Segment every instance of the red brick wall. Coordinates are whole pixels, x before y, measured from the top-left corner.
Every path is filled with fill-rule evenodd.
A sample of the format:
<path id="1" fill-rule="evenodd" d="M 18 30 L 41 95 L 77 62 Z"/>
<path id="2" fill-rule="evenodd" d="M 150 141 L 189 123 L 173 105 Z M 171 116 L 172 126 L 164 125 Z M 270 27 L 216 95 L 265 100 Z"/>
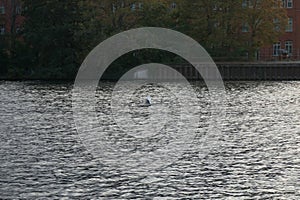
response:
<path id="1" fill-rule="evenodd" d="M 20 1 L 21 0 L 0 0 L 0 7 L 3 6 L 5 7 L 5 12 L 4 14 L 0 14 L 0 25 L 4 25 L 5 27 L 5 32 L 10 34 L 13 21 L 13 15 L 15 12 L 16 16 L 15 24 L 15 28 L 16 30 L 19 26 L 20 27 L 24 20 L 24 17 L 21 16 L 21 13 L 17 13 L 18 11 L 21 12 L 23 8 L 22 7 Z M 13 5 L 13 2 L 15 2 L 15 5 Z"/>
<path id="2" fill-rule="evenodd" d="M 285 42 L 288 41 L 292 41 L 293 43 L 293 51 L 290 59 L 293 60 L 300 60 L 300 0 L 293 0 L 293 8 L 286 8 L 287 12 L 289 18 L 293 18 L 293 32 L 285 32 L 278 40 L 281 44 L 281 49 L 285 49 Z M 273 46 L 271 45 L 260 49 L 260 54 L 259 59 L 262 60 L 279 60 L 278 56 L 273 56 Z"/>

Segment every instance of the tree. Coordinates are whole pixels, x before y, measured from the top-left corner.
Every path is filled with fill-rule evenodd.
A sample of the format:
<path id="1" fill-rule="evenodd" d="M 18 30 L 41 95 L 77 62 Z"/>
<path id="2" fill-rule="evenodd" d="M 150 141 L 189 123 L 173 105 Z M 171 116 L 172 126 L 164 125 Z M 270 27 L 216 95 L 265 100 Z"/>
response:
<path id="1" fill-rule="evenodd" d="M 191 36 L 199 42 L 214 56 L 221 56 L 228 57 L 239 54 L 243 52 L 248 52 L 249 58 L 253 60 L 255 57 L 255 53 L 262 46 L 273 43 L 282 33 L 286 25 L 287 18 L 285 9 L 281 7 L 281 0 L 247 0 L 242 1 L 230 0 L 226 1 L 216 0 L 191 0 L 193 1 L 184 0 L 180 2 L 179 21 L 179 30 Z"/>
<path id="2" fill-rule="evenodd" d="M 248 51 L 251 60 L 255 59 L 256 54 L 259 48 L 272 43 L 276 42 L 283 33 L 287 24 L 287 15 L 285 10 L 282 6 L 282 1 L 276 0 L 253 0 L 248 2 L 248 4 L 244 4 L 243 11 L 240 16 L 243 21 L 241 22 L 245 29 L 243 33 L 240 38 L 248 42 L 245 45 Z"/>
<path id="3" fill-rule="evenodd" d="M 157 27 L 172 28 L 174 29 L 176 25 L 176 20 L 175 22 L 174 13 L 175 15 L 177 11 L 176 9 L 171 7 L 171 1 L 169 0 L 163 0 L 149 1 L 146 0 L 142 2 L 142 6 L 139 10 L 138 12 L 138 16 L 137 25 L 143 27 Z"/>
<path id="4" fill-rule="evenodd" d="M 75 33 L 77 32 L 82 19 L 81 16 L 81 12 L 79 6 L 79 0 L 62 1 L 56 0 L 49 1 L 45 0 L 24 0 L 24 7 L 26 8 L 25 15 L 26 19 L 24 27 L 24 36 L 25 42 L 34 50 L 34 56 L 32 59 L 35 66 L 33 70 L 36 76 L 45 78 L 60 79 L 74 77 L 79 65 L 79 61 L 77 53 L 80 45 L 76 40 Z"/>
<path id="5" fill-rule="evenodd" d="M 211 14 L 212 9 L 209 7 L 212 2 L 208 1 L 191 0 L 183 0 L 178 2 L 178 10 L 176 22 L 177 22 L 176 30 L 177 30 L 186 34 L 198 41 L 203 46 L 206 42 L 208 37 L 211 33 L 210 26 L 212 20 L 213 22 L 213 17 Z"/>
<path id="6" fill-rule="evenodd" d="M 6 40 L 5 36 L 0 35 L 0 67 L 1 65 L 0 70 L 0 76 L 3 76 L 7 74 L 8 68 L 8 61 L 9 61 L 8 57 L 7 48 L 7 43 L 6 45 L 7 40 Z"/>
<path id="7" fill-rule="evenodd" d="M 103 0 L 101 4 L 103 8 L 105 11 L 105 15 L 104 19 L 106 26 L 107 30 L 109 31 L 109 35 L 111 35 L 117 33 L 134 28 L 135 26 L 136 28 L 137 21 L 136 23 L 137 17 L 137 12 L 140 8 L 141 4 L 133 0 Z"/>
<path id="8" fill-rule="evenodd" d="M 1 38 L 5 40 L 0 46 L 0 55 L 2 63 L 21 67 L 28 70 L 31 78 L 43 78 L 54 79 L 73 78 L 86 55 L 97 45 L 107 38 L 117 33 L 133 28 L 148 26 L 164 27 L 174 29 L 184 33 L 195 39 L 208 50 L 214 58 L 218 57 L 227 58 L 248 53 L 250 59 L 254 59 L 256 50 L 265 45 L 273 43 L 282 33 L 287 21 L 285 9 L 280 6 L 281 0 L 252 0 L 242 1 L 230 0 L 226 1 L 218 0 L 142 0 L 138 1 L 130 0 L 73 0 L 67 1 L 51 0 L 23 0 L 24 13 L 26 18 L 23 34 L 24 42 L 17 43 L 16 28 L 13 24 L 9 37 Z M 136 63 L 148 62 L 150 57 L 157 61 L 172 60 L 173 56 L 163 52 L 155 52 L 151 50 L 140 52 L 129 53 L 126 58 L 126 62 L 132 60 Z M 13 12 L 10 20 L 15 21 L 15 16 Z M 139 53 L 140 60 L 135 57 Z M 12 3 L 19 1 L 13 0 Z"/>
<path id="9" fill-rule="evenodd" d="M 103 0 L 83 0 L 78 2 L 79 4 L 81 21 L 77 23 L 76 31 L 74 33 L 74 37 L 78 44 L 77 55 L 79 62 L 81 63 L 90 51 L 101 42 L 107 38 L 110 33 L 107 23 L 108 19 L 108 11 L 103 2 Z"/>
<path id="10" fill-rule="evenodd" d="M 16 55 L 17 51 L 16 47 L 19 43 L 20 42 L 17 31 L 17 18 L 19 18 L 20 17 L 18 12 L 19 10 L 18 8 L 20 4 L 20 0 L 13 0 L 9 1 L 6 1 L 6 15 L 1 15 L 0 22 L 2 24 L 7 24 L 5 28 L 7 28 L 5 34 L 0 36 L 1 43 L 0 46 L 0 55 L 1 61 L 0 65 L 2 66 L 1 73 L 3 75 L 7 75 L 7 72 L 14 66 L 14 62 L 16 59 Z"/>
<path id="11" fill-rule="evenodd" d="M 15 0 L 11 0 L 11 9 L 9 18 L 10 24 L 10 32 L 9 37 L 10 35 L 9 45 L 9 49 L 10 55 L 13 59 L 15 53 L 16 37 L 16 27 L 17 9 L 17 4 L 19 4 L 20 3 Z"/>

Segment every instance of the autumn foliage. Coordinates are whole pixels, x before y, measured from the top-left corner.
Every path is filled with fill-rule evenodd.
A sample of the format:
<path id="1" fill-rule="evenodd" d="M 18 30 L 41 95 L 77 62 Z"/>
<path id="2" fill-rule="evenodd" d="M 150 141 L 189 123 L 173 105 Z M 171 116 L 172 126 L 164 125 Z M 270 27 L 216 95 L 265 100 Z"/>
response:
<path id="1" fill-rule="evenodd" d="M 263 46 L 275 42 L 285 29 L 287 22 L 286 10 L 281 6 L 281 0 L 161 0 L 71 0 L 65 1 L 51 0 L 23 0 L 23 14 L 26 18 L 22 33 L 22 48 L 19 49 L 16 43 L 14 62 L 6 62 L 9 68 L 14 69 L 11 74 L 26 74 L 30 76 L 61 77 L 73 77 L 85 56 L 100 42 L 115 34 L 129 29 L 148 26 L 169 28 L 186 34 L 198 41 L 216 60 L 236 60 L 241 59 L 253 60 L 258 49 Z M 5 47 L 1 46 L 2 50 L 0 56 L 5 58 Z M 16 73 L 19 69 L 21 72 Z"/>

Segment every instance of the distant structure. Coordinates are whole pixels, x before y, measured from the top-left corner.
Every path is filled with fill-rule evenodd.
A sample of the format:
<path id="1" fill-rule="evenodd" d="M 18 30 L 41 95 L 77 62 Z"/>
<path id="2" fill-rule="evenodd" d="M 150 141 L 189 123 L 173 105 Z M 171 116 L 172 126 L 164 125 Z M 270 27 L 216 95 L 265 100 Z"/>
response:
<path id="1" fill-rule="evenodd" d="M 10 34 L 14 33 L 18 33 L 20 31 L 22 23 L 23 23 L 24 19 L 21 14 L 22 12 L 22 5 L 20 0 L 0 0 L 0 35 Z"/>
<path id="2" fill-rule="evenodd" d="M 258 60 L 266 61 L 281 60 L 287 59 L 292 60 L 300 60 L 300 0 L 282 0 L 282 6 L 287 9 L 288 20 L 288 24 L 285 30 L 285 34 L 280 37 L 277 42 L 272 45 L 261 48 L 258 55 Z"/>

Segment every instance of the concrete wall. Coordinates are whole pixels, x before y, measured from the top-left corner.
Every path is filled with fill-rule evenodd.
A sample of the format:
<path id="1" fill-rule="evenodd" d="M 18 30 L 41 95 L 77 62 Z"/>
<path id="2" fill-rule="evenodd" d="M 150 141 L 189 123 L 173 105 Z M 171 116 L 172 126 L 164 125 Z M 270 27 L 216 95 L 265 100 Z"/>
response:
<path id="1" fill-rule="evenodd" d="M 220 72 L 224 80 L 237 80 L 248 81 L 252 80 L 263 81 L 270 81 L 275 80 L 273 81 L 296 80 L 300 80 L 300 62 L 259 62 L 255 63 L 217 63 Z M 186 65 L 187 66 L 179 65 L 173 65 L 174 68 L 184 75 L 187 79 L 192 80 L 201 80 L 201 77 L 193 67 Z M 214 78 L 213 74 L 207 76 Z"/>

